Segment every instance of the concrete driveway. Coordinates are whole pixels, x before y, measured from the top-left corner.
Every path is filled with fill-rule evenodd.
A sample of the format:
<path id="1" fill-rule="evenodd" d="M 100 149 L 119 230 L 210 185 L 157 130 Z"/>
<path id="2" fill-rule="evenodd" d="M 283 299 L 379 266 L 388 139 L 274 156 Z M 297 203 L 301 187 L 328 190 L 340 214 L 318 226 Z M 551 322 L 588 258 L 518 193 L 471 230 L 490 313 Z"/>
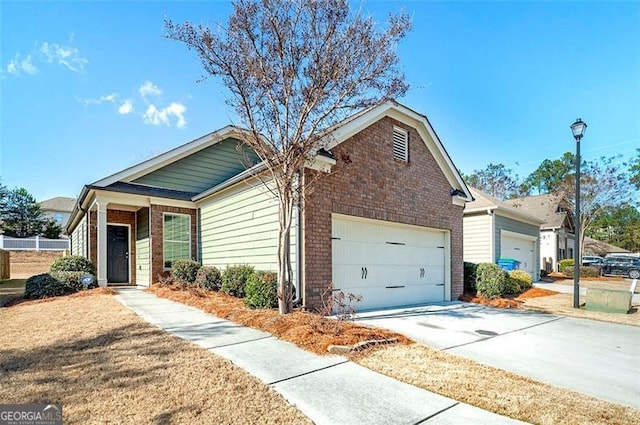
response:
<path id="1" fill-rule="evenodd" d="M 570 389 L 619 404 L 640 408 L 640 328 L 636 327 L 518 310 L 496 309 L 468 303 L 453 302 L 400 309 L 364 312 L 358 314 L 358 321 L 365 324 L 389 329 L 403 334 L 418 342 L 492 366 L 556 386 Z"/>

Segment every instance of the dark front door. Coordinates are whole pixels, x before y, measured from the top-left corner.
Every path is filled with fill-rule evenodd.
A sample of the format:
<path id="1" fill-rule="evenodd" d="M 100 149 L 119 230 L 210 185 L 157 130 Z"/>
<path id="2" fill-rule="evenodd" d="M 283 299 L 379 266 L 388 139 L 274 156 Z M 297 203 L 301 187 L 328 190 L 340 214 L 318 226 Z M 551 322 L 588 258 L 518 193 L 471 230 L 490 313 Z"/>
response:
<path id="1" fill-rule="evenodd" d="M 127 226 L 117 226 L 107 225 L 107 283 L 129 283 L 129 230 Z"/>

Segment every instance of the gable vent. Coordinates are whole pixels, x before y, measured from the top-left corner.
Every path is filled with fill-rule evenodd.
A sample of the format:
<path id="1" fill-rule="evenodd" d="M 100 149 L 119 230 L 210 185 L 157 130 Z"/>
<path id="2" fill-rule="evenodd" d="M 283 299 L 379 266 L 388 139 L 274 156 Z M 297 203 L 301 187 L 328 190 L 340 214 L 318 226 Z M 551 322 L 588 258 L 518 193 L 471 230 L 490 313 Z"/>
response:
<path id="1" fill-rule="evenodd" d="M 408 161 L 408 132 L 398 127 L 393 127 L 393 154 L 394 158 L 404 161 Z"/>

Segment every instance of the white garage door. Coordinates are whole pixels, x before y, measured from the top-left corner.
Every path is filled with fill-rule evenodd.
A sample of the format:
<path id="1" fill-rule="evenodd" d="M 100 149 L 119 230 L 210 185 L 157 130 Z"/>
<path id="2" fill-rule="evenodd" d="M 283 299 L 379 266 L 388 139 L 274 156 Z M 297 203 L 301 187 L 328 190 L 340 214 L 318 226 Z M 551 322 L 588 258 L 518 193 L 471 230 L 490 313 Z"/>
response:
<path id="1" fill-rule="evenodd" d="M 523 270 L 534 276 L 535 258 L 535 241 L 525 235 L 519 237 L 510 233 L 506 236 L 504 231 L 501 237 L 501 258 L 512 258 L 520 261 L 520 270 Z"/>
<path id="2" fill-rule="evenodd" d="M 448 278 L 450 270 L 445 270 L 445 262 L 447 239 L 446 232 L 415 226 L 397 224 L 383 221 L 356 219 L 340 215 L 332 215 L 332 260 L 334 288 L 362 296 L 362 301 L 355 306 L 357 310 L 444 301 L 445 297 L 445 282 Z"/>

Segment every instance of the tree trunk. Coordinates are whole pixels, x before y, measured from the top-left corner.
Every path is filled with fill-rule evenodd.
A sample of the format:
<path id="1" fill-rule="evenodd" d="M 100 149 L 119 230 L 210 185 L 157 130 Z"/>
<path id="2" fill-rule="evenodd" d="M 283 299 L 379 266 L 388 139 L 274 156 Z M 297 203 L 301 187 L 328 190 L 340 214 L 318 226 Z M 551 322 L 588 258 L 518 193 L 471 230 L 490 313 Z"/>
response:
<path id="1" fill-rule="evenodd" d="M 293 217 L 293 199 L 290 193 L 282 193 L 280 198 L 279 219 L 278 256 L 278 304 L 280 314 L 286 314 L 291 310 L 292 294 L 292 276 L 290 240 L 292 219 Z"/>

